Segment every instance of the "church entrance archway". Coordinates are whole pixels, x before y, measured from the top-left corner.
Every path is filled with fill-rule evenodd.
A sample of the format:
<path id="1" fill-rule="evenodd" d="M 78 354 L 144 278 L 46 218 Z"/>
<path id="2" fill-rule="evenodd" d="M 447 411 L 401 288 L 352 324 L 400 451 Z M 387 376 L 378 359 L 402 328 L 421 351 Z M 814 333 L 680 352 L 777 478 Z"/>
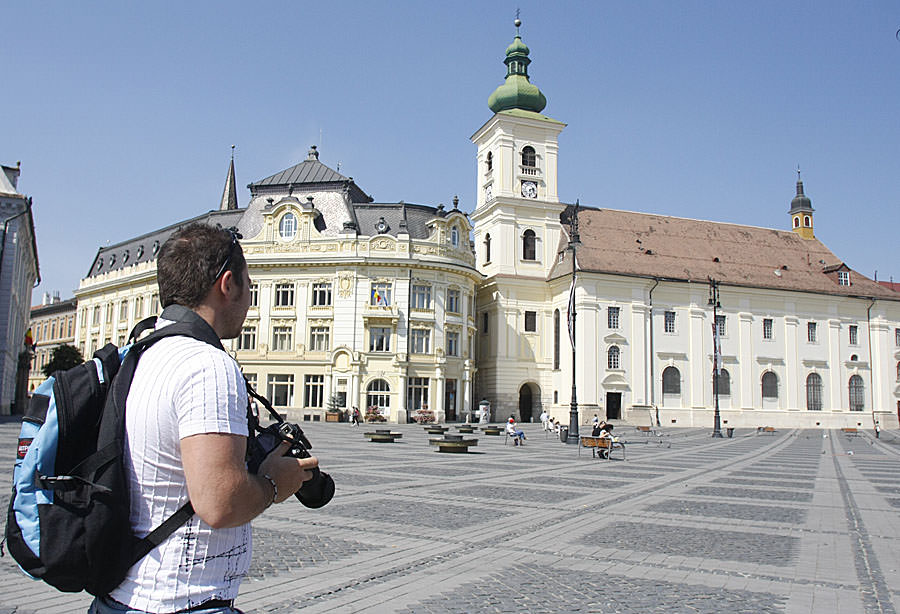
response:
<path id="1" fill-rule="evenodd" d="M 518 406 L 519 410 L 519 416 L 518 417 L 520 422 L 532 422 L 535 414 L 534 399 L 534 394 L 532 388 L 529 384 L 523 384 L 519 391 L 519 402 Z"/>

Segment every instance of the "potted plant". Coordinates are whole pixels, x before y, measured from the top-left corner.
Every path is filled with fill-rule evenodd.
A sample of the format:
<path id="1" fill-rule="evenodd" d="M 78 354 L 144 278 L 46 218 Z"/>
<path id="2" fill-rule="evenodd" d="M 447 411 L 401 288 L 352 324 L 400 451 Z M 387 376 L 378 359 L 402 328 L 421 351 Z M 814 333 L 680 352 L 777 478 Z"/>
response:
<path id="1" fill-rule="evenodd" d="M 333 394 L 327 401 L 326 418 L 326 422 L 341 422 L 342 412 L 339 406 L 339 398 L 337 394 Z"/>

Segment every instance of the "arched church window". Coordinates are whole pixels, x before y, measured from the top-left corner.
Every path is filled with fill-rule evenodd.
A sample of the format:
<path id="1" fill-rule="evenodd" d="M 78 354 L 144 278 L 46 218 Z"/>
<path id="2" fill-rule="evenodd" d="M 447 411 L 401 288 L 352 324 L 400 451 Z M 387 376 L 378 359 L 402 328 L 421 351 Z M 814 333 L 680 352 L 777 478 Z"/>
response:
<path id="1" fill-rule="evenodd" d="M 799 228 L 800 226 L 800 219 L 799 217 L 795 217 L 794 219 L 794 223 L 793 224 L 794 228 Z"/>
<path id="2" fill-rule="evenodd" d="M 620 369 L 620 349 L 616 346 L 611 346 L 608 350 L 608 369 Z"/>
<path id="3" fill-rule="evenodd" d="M 491 237 L 489 233 L 485 237 L 484 243 L 485 253 L 485 262 L 487 263 L 491 261 Z"/>
<path id="4" fill-rule="evenodd" d="M 807 409 L 810 411 L 822 411 L 822 378 L 816 373 L 810 373 L 806 379 Z"/>
<path id="5" fill-rule="evenodd" d="M 487 155 L 486 160 L 487 170 L 488 172 L 492 171 L 493 159 L 492 152 L 488 152 Z"/>
<path id="6" fill-rule="evenodd" d="M 778 399 L 778 383 L 777 376 L 774 372 L 768 371 L 762 375 L 761 386 L 762 398 L 767 399 Z"/>
<path id="7" fill-rule="evenodd" d="M 522 166 L 527 167 L 536 167 L 536 154 L 534 149 L 530 146 L 525 146 L 522 150 L 521 154 L 522 158 Z"/>
<path id="8" fill-rule="evenodd" d="M 804 216 L 804 227 L 810 227 L 811 225 L 811 220 L 810 216 Z"/>
<path id="9" fill-rule="evenodd" d="M 536 252 L 535 248 L 536 238 L 535 234 L 533 230 L 527 229 L 523 235 L 523 259 L 532 261 L 536 260 Z"/>
<path id="10" fill-rule="evenodd" d="M 554 312 L 553 321 L 554 325 L 553 350 L 554 351 L 553 358 L 553 368 L 557 371 L 560 367 L 560 310 L 556 309 Z M 900 363 L 898 363 L 898 375 L 900 375 Z"/>
<path id="11" fill-rule="evenodd" d="M 863 411 L 864 407 L 864 395 L 865 397 L 863 378 L 858 375 L 852 375 L 849 381 L 849 391 L 850 411 Z"/>
<path id="12" fill-rule="evenodd" d="M 663 371 L 662 380 L 663 394 L 681 395 L 680 376 L 680 372 L 675 366 L 669 366 Z"/>
<path id="13" fill-rule="evenodd" d="M 730 373 L 725 369 L 720 369 L 717 383 L 719 396 L 730 396 Z M 715 380 L 715 369 L 713 374 L 714 382 Z"/>

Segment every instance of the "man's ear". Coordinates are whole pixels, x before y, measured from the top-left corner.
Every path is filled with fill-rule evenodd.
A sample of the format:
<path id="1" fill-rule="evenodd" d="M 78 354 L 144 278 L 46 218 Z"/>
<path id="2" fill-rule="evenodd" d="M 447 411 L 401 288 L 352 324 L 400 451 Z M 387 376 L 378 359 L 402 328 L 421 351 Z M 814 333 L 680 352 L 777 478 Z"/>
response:
<path id="1" fill-rule="evenodd" d="M 226 298 L 230 298 L 235 291 L 239 291 L 233 272 L 230 270 L 226 270 L 216 282 L 213 288 L 217 290 Z"/>

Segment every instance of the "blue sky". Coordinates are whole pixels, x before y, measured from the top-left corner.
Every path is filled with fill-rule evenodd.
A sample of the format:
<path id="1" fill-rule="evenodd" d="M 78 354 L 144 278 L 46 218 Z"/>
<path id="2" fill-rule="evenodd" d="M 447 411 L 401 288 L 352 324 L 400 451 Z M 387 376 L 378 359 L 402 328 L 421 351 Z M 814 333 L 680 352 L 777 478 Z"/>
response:
<path id="1" fill-rule="evenodd" d="M 376 200 L 448 205 L 458 193 L 462 210 L 471 211 L 475 194 L 475 150 L 468 138 L 491 116 L 486 100 L 505 76 L 504 49 L 513 40 L 515 8 L 521 8 L 523 41 L 531 48 L 530 78 L 548 97 L 545 113 L 568 124 L 560 139 L 559 190 L 562 200 L 597 206 L 786 229 L 798 164 L 816 213 L 815 234 L 840 258 L 867 276 L 900 281 L 896 247 L 900 216 L 900 5 L 896 1 L 623 2 L 400 2 L 7 2 L 0 44 L 4 85 L 0 103 L 0 163 L 23 162 L 19 190 L 33 197 L 43 282 L 34 294 L 56 290 L 68 298 L 87 271 L 98 248 L 217 208 L 233 143 L 237 146 L 235 159 L 241 207 L 249 200 L 245 185 L 302 161 L 310 144 L 319 145 L 322 162 L 351 177 Z"/>

